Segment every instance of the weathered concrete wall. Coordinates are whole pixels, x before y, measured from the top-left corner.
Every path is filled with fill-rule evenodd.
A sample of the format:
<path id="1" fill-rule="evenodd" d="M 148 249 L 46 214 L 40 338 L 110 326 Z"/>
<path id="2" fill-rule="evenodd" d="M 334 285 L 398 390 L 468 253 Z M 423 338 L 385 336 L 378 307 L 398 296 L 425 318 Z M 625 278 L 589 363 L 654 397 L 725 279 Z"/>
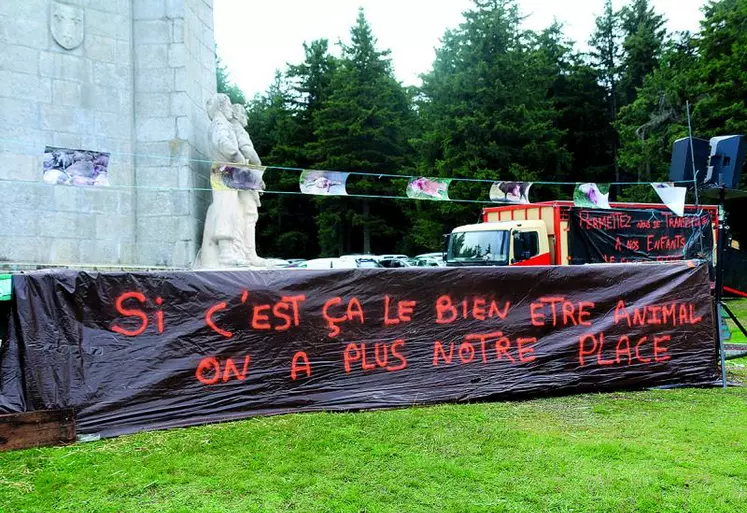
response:
<path id="1" fill-rule="evenodd" d="M 209 188 L 209 166 L 205 161 L 206 135 L 209 121 L 205 112 L 205 101 L 216 89 L 212 2 L 201 0 L 162 1 L 134 0 L 135 68 L 135 139 L 137 156 L 136 182 L 138 186 L 136 204 L 138 253 L 149 256 L 149 262 L 162 265 L 189 265 L 201 244 L 202 224 L 206 207 L 205 194 L 192 191 L 152 191 L 147 187 Z M 166 159 L 147 156 L 171 156 Z"/>
<path id="2" fill-rule="evenodd" d="M 0 221 L 0 266 L 3 262 L 167 265 L 188 266 L 199 247 L 207 194 L 190 191 L 154 191 L 153 187 L 208 187 L 207 166 L 190 159 L 205 159 L 207 117 L 204 110 L 205 98 L 215 90 L 215 63 L 211 0 L 68 0 L 64 3 L 84 8 L 84 40 L 80 46 L 68 51 L 57 43 L 50 32 L 51 0 L 0 0 Z M 111 152 L 109 176 L 112 187 L 86 188 L 43 184 L 41 159 L 45 145 Z"/>

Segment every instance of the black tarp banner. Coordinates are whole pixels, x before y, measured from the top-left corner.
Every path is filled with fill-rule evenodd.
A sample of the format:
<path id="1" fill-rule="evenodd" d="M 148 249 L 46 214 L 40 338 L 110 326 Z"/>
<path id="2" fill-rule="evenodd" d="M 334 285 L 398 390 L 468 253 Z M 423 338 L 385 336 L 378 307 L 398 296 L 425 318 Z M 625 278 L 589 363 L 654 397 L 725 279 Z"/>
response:
<path id="1" fill-rule="evenodd" d="M 647 387 L 712 384 L 717 378 L 713 317 L 706 265 L 687 263 L 657 264 L 489 268 L 449 268 L 141 273 L 34 272 L 14 277 L 9 351 L 3 352 L 0 395 L 12 396 L 19 390 L 5 377 L 21 376 L 24 407 L 28 410 L 74 408 L 79 432 L 104 436 L 286 412 L 392 407 L 448 401 L 467 401 Z"/>
<path id="2" fill-rule="evenodd" d="M 691 259 L 712 260 L 713 246 L 712 222 L 709 213 L 690 214 L 680 217 L 669 211 L 657 210 L 602 210 L 571 208 L 569 218 L 569 252 L 572 264 L 641 262 L 646 261 L 671 261 Z"/>

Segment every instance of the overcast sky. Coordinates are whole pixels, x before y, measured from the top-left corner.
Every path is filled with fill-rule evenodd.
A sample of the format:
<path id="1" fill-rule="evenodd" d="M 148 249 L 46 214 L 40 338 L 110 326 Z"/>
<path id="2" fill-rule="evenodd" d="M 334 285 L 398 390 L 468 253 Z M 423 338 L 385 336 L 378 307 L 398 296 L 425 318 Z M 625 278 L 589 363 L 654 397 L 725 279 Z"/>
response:
<path id="1" fill-rule="evenodd" d="M 302 43 L 326 37 L 331 45 L 340 39 L 348 41 L 350 28 L 356 20 L 358 6 L 363 7 L 381 49 L 390 49 L 396 76 L 407 85 L 419 85 L 418 75 L 429 70 L 435 57 L 434 49 L 447 28 L 457 27 L 462 21 L 461 13 L 473 3 L 469 0 L 214 0 L 215 36 L 219 55 L 228 68 L 232 79 L 249 97 L 265 91 L 272 81 L 276 70 L 285 68 L 286 63 L 300 63 L 303 59 Z M 538 30 L 549 26 L 555 18 L 565 24 L 565 34 L 583 47 L 595 25 L 596 15 L 602 12 L 603 0 L 518 0 L 522 13 L 527 16 L 525 27 Z M 669 31 L 697 30 L 704 0 L 653 0 L 653 4 L 659 13 L 665 14 Z M 621 0 L 612 0 L 616 10 L 627 2 Z"/>

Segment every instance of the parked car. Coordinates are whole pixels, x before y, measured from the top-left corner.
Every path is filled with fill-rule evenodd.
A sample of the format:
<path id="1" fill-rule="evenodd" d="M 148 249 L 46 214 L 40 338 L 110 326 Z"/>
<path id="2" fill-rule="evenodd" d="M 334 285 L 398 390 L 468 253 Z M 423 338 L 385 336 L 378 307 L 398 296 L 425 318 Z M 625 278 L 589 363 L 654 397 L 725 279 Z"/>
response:
<path id="1" fill-rule="evenodd" d="M 303 268 L 312 269 L 344 269 L 367 268 L 377 268 L 382 266 L 374 259 L 358 257 L 348 255 L 340 258 L 322 258 L 309 260 L 299 265 L 303 265 Z"/>
<path id="2" fill-rule="evenodd" d="M 355 262 L 357 268 L 363 268 L 382 267 L 378 262 L 377 258 L 373 255 L 344 255 L 340 257 L 340 260 L 345 261 L 350 261 Z"/>
<path id="3" fill-rule="evenodd" d="M 415 258 L 418 262 L 417 266 L 421 267 L 436 266 L 445 267 L 445 262 L 443 258 L 443 253 L 427 253 L 425 254 L 417 255 Z"/>
<path id="4" fill-rule="evenodd" d="M 357 268 L 379 268 L 383 266 L 375 259 L 371 258 L 360 258 L 356 260 Z"/>
<path id="5" fill-rule="evenodd" d="M 384 254 L 378 256 L 378 260 L 385 260 L 396 259 L 407 260 L 410 258 L 406 255 L 402 254 Z"/>
<path id="6" fill-rule="evenodd" d="M 407 260 L 396 258 L 389 259 L 379 259 L 378 261 L 381 266 L 387 268 L 399 268 L 412 267 L 412 264 Z"/>
<path id="7" fill-rule="evenodd" d="M 307 261 L 307 259 L 287 259 L 288 263 L 291 265 L 302 263 Z"/>
<path id="8" fill-rule="evenodd" d="M 281 259 L 272 258 L 268 258 L 267 261 L 273 269 L 274 268 L 286 268 L 290 266 L 291 264 L 289 261 Z"/>
<path id="9" fill-rule="evenodd" d="M 434 258 L 417 258 L 417 267 L 439 267 L 444 266 L 442 262 Z"/>
<path id="10" fill-rule="evenodd" d="M 418 255 L 415 257 L 416 259 L 427 258 L 443 259 L 443 253 L 441 252 L 434 252 L 432 253 L 427 253 Z"/>

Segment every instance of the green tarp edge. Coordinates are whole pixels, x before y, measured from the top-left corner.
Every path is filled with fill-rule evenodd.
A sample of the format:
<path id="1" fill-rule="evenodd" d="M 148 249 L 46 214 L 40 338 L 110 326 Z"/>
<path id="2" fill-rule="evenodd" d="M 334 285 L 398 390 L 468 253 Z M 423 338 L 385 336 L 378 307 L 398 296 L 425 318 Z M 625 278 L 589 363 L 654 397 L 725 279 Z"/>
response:
<path id="1" fill-rule="evenodd" d="M 12 288 L 11 283 L 12 283 L 10 274 L 0 274 L 0 301 L 9 301 L 11 298 L 11 292 Z"/>

